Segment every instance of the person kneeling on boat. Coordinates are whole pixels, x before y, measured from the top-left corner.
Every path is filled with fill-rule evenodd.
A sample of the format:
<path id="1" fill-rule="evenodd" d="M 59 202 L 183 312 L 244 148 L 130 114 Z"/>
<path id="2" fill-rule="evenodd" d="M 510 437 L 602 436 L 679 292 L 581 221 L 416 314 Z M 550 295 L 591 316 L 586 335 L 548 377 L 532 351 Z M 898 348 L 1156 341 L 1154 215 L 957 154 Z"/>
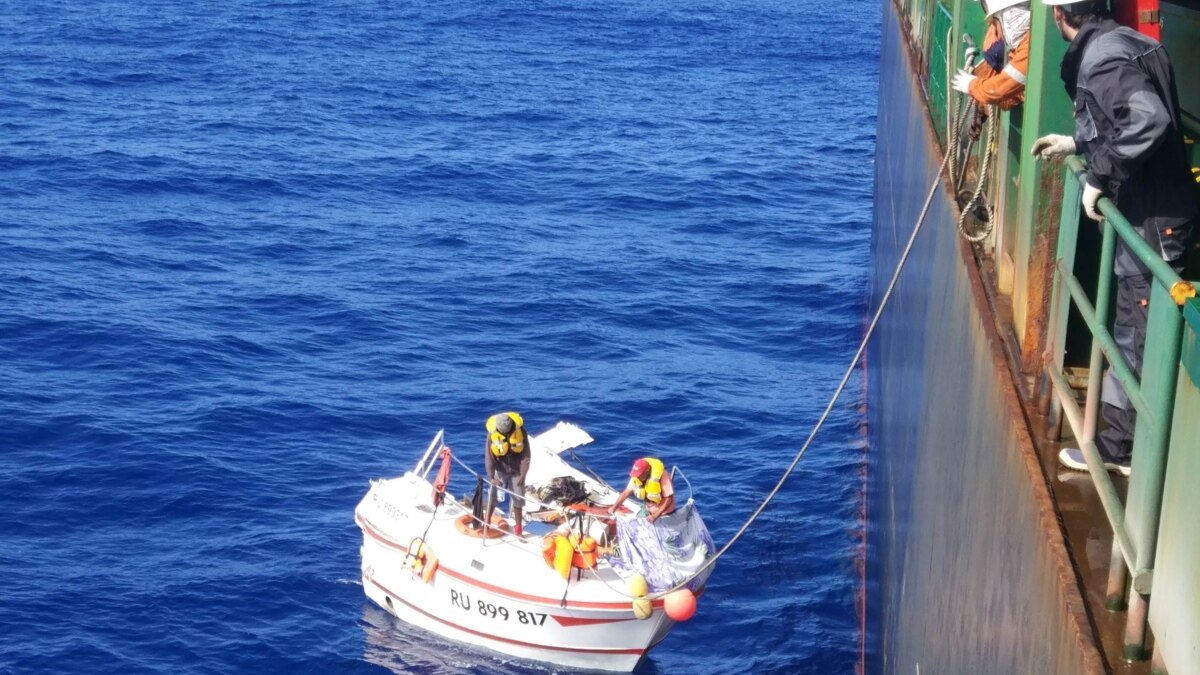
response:
<path id="1" fill-rule="evenodd" d="M 523 535 L 522 516 L 525 479 L 530 467 L 530 453 L 528 449 L 528 436 L 525 430 L 522 417 L 518 413 L 510 411 L 494 415 L 486 421 L 487 437 L 485 452 L 485 468 L 491 485 L 484 521 L 485 530 L 490 524 L 493 511 L 496 506 L 498 487 L 512 494 L 512 516 L 514 520 L 514 532 L 518 537 Z"/>
<path id="2" fill-rule="evenodd" d="M 671 476 L 660 459 L 653 457 L 643 457 L 634 462 L 629 475 L 630 480 L 627 486 L 618 496 L 615 501 L 608 509 L 610 513 L 614 513 L 631 494 L 644 501 L 647 513 L 647 520 L 652 523 L 662 516 L 671 515 L 675 510 L 675 499 Z"/>

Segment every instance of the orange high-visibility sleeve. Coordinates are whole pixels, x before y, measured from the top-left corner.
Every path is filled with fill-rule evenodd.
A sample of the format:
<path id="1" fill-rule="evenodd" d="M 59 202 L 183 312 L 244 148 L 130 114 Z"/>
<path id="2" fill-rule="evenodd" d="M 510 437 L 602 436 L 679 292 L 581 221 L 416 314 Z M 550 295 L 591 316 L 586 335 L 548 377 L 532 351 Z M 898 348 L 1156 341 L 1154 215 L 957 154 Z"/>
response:
<path id="1" fill-rule="evenodd" d="M 1004 110 L 1010 110 L 1023 102 L 1029 56 L 1030 37 L 1026 34 L 1017 47 L 1009 52 L 1007 62 L 1000 72 L 993 71 L 985 62 L 975 71 L 976 77 L 969 86 L 969 93 L 976 100 L 985 104 L 994 104 Z M 982 75 L 980 70 L 985 70 L 988 74 Z"/>

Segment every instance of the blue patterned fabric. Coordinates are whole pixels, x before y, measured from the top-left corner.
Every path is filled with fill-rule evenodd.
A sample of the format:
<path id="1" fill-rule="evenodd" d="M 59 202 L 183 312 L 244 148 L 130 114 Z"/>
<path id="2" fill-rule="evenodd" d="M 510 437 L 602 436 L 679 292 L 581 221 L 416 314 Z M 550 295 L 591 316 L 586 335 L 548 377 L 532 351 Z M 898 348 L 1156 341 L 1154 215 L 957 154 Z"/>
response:
<path id="1" fill-rule="evenodd" d="M 715 551 L 715 545 L 692 500 L 669 516 L 660 517 L 654 524 L 639 516 L 620 516 L 617 521 L 617 537 L 620 555 L 610 560 L 614 568 L 627 573 L 640 573 L 645 577 L 651 592 L 659 592 L 671 588 L 696 572 Z M 687 585 L 692 591 L 698 590 L 700 581 L 692 581 Z"/>

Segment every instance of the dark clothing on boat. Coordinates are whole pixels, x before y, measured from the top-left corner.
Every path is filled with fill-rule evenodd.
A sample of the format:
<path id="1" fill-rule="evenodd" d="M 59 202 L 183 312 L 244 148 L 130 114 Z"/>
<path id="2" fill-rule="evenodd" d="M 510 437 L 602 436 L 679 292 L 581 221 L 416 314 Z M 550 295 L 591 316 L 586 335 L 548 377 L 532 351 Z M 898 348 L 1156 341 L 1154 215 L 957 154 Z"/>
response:
<path id="1" fill-rule="evenodd" d="M 498 500 L 498 491 L 502 489 L 508 493 L 507 497 L 511 498 L 513 508 L 520 509 L 524 507 L 524 484 L 525 478 L 523 474 L 508 474 L 499 472 L 495 475 L 494 482 L 490 485 L 489 494 L 489 511 L 494 508 Z"/>
<path id="2" fill-rule="evenodd" d="M 509 451 L 499 457 L 492 451 L 490 438 L 485 449 L 485 470 L 490 482 L 488 506 L 488 514 L 490 515 L 498 500 L 498 489 L 503 489 L 511 493 L 513 509 L 522 509 L 524 505 L 524 490 L 525 478 L 529 470 L 531 455 L 528 438 L 523 428 L 519 428 L 524 441 L 523 448 L 520 452 Z"/>

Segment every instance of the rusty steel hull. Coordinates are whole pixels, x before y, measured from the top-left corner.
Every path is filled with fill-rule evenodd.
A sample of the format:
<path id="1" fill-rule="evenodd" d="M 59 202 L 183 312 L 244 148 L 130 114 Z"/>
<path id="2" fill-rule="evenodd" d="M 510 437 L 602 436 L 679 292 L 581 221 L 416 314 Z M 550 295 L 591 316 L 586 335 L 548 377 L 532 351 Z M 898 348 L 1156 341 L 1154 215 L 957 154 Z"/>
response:
<path id="1" fill-rule="evenodd" d="M 868 516 L 866 673 L 1091 673 L 1105 670 L 1087 616 L 1013 376 L 1020 366 L 1008 362 L 973 254 L 955 232 L 956 209 L 944 189 L 939 189 L 913 252 L 868 352 L 868 415 L 871 450 L 867 491 Z M 885 0 L 881 47 L 880 99 L 875 174 L 872 308 L 878 305 L 941 162 L 893 3 Z"/>

